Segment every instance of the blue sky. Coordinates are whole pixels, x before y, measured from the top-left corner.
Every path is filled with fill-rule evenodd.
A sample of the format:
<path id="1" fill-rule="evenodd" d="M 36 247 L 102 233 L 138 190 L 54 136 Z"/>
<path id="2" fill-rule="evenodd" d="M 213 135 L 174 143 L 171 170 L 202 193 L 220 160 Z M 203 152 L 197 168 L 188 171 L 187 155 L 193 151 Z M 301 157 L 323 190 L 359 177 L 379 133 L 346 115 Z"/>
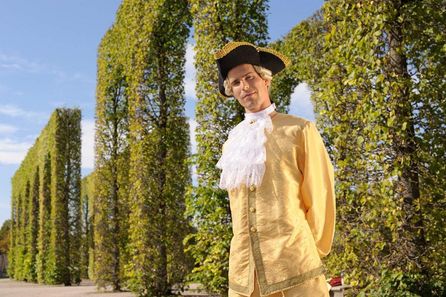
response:
<path id="1" fill-rule="evenodd" d="M 10 215 L 11 179 L 21 162 L 48 120 L 53 110 L 58 107 L 76 107 L 81 109 L 83 117 L 82 122 L 83 135 L 82 144 L 82 174 L 87 175 L 93 168 L 94 119 L 97 47 L 103 35 L 113 22 L 120 0 L 20 0 L 8 1 L 1 1 L 0 20 L 0 226 Z M 310 16 L 322 6 L 323 0 L 271 0 L 268 15 L 270 38 L 273 41 L 283 36 L 300 21 Z M 192 130 L 196 125 L 194 118 L 195 97 L 194 92 L 193 39 L 188 46 L 186 69 L 186 113 L 189 118 Z M 299 85 L 293 94 L 290 113 L 314 120 L 311 103 L 309 101 L 309 91 L 305 85 Z"/>

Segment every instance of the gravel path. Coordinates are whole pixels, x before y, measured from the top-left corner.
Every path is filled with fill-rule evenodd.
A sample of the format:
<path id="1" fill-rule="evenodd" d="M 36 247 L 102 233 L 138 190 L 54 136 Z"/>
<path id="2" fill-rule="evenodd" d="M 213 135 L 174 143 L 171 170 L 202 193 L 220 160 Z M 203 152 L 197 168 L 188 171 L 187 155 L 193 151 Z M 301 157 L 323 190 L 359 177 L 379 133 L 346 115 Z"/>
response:
<path id="1" fill-rule="evenodd" d="M 16 281 L 8 279 L 0 279 L 0 297 L 87 297 L 85 296 L 94 297 L 135 297 L 136 295 L 129 292 L 101 292 L 97 291 L 93 283 L 89 282 L 82 282 L 80 286 L 70 286 L 72 287 L 58 286 L 42 285 L 31 283 Z"/>

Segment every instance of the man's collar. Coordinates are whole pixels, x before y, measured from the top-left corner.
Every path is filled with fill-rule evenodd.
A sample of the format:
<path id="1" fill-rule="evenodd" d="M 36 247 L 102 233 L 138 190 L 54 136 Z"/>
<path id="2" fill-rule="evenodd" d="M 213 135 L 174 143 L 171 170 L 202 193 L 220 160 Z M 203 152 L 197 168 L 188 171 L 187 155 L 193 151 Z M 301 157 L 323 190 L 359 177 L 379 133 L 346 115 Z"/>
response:
<path id="1" fill-rule="evenodd" d="M 245 113 L 245 120 L 249 120 L 261 118 L 268 116 L 273 112 L 275 111 L 276 107 L 274 103 L 273 102 L 270 106 L 260 111 L 253 113 Z"/>

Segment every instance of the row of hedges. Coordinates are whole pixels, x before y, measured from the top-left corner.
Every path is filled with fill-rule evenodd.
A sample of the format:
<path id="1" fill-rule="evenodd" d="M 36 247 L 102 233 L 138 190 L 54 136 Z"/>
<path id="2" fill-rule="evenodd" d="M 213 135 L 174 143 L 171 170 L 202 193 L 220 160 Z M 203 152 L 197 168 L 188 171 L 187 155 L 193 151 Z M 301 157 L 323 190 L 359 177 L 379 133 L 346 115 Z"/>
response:
<path id="1" fill-rule="evenodd" d="M 31 148 L 12 179 L 12 215 L 11 242 L 9 254 L 9 275 L 15 279 L 50 284 L 57 284 L 62 283 L 67 285 L 80 282 L 80 235 L 80 166 L 81 130 L 80 126 L 81 112 L 77 109 L 55 109 L 48 123 Z"/>

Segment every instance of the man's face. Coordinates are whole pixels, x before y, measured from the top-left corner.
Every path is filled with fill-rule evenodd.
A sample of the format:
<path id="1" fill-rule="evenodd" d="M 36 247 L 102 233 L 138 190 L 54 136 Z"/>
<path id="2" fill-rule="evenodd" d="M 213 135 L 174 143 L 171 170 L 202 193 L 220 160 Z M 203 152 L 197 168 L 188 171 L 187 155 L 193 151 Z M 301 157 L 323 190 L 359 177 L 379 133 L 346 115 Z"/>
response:
<path id="1" fill-rule="evenodd" d="M 262 79 L 251 64 L 241 64 L 231 69 L 228 73 L 227 77 L 234 96 L 245 109 L 246 112 L 251 113 L 260 111 L 271 105 L 268 92 L 269 81 Z"/>

